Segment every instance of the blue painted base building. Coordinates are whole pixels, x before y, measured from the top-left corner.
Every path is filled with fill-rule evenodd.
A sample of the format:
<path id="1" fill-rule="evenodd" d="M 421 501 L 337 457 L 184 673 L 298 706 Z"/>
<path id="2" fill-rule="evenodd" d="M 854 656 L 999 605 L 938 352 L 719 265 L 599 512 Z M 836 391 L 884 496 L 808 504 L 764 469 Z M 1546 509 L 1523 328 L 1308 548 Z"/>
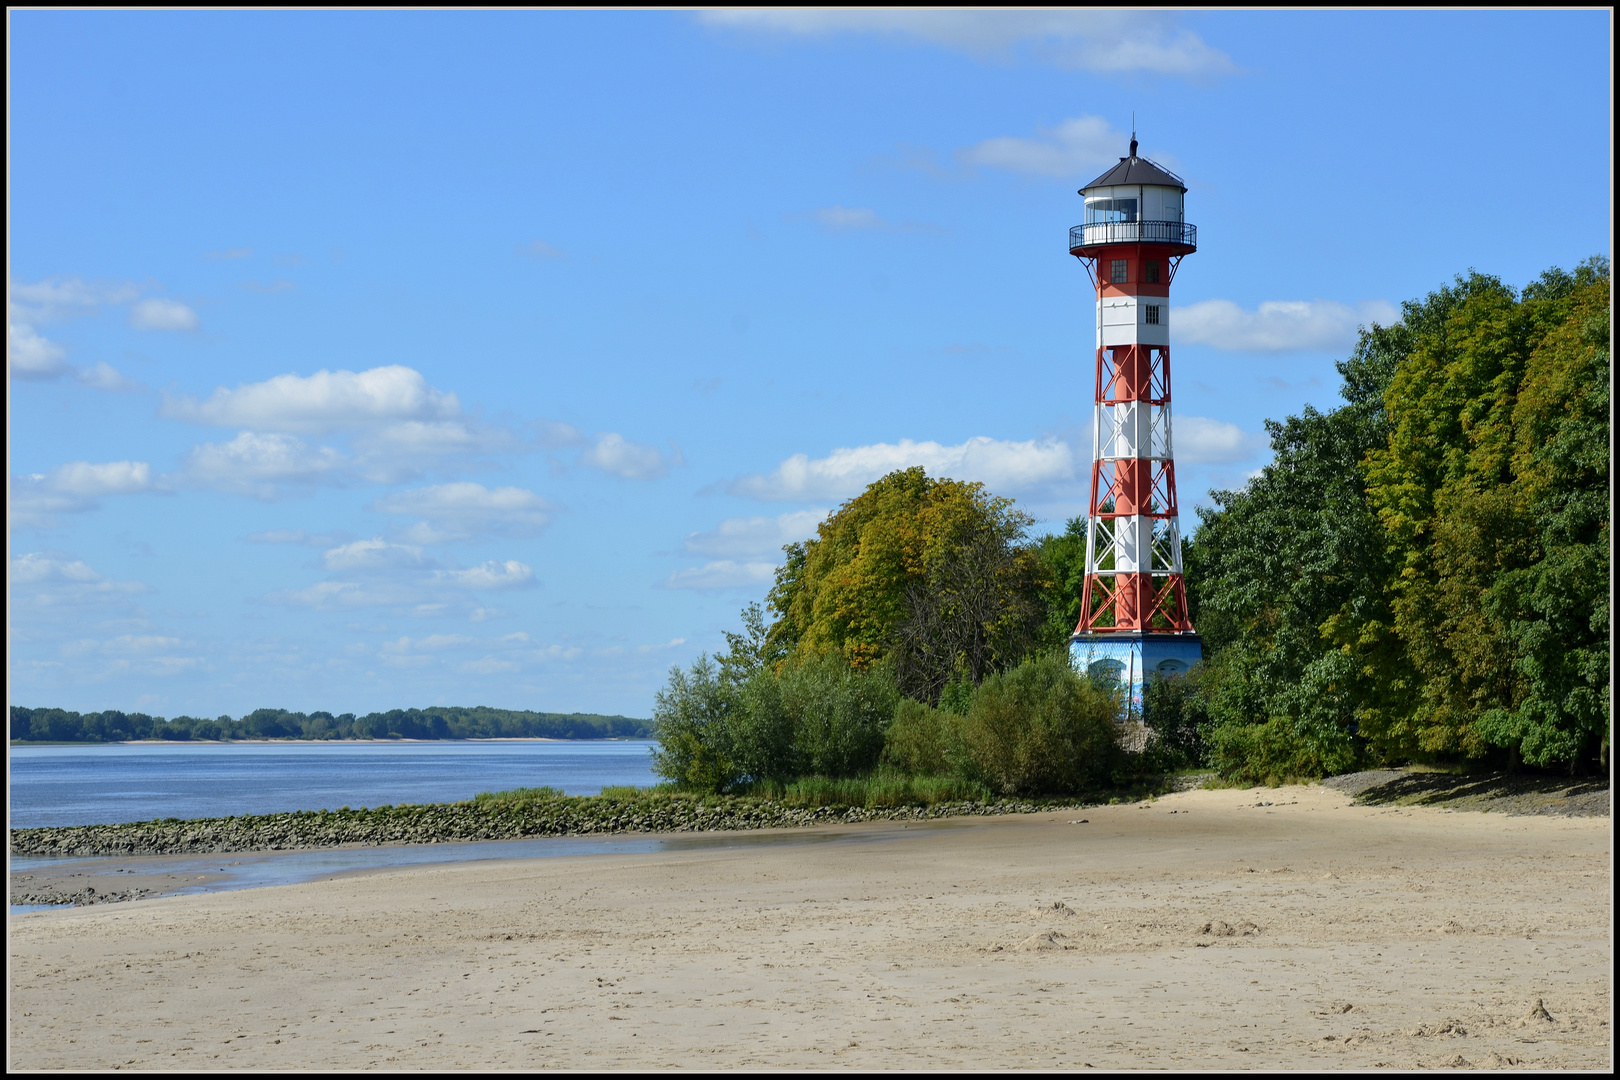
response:
<path id="1" fill-rule="evenodd" d="M 1080 674 L 1111 675 L 1129 688 L 1129 713 L 1140 716 L 1144 680 L 1155 674 L 1183 674 L 1203 659 L 1199 635 L 1187 633 L 1171 634 L 1109 633 L 1105 634 L 1076 634 L 1071 638 L 1070 651 L 1071 663 Z"/>

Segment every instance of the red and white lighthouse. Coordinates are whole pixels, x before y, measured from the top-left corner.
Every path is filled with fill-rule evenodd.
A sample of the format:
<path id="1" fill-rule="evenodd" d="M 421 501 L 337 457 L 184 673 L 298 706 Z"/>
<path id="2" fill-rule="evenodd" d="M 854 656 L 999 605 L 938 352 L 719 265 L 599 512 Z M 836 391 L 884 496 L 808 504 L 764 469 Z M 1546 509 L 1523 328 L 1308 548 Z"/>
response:
<path id="1" fill-rule="evenodd" d="M 1138 701 L 1146 675 L 1184 671 L 1201 658 L 1201 646 L 1189 618 L 1184 587 L 1172 442 L 1169 289 L 1181 261 L 1196 249 L 1196 229 L 1184 220 L 1185 183 L 1172 172 L 1138 155 L 1134 132 L 1129 156 L 1079 191 L 1085 200 L 1085 221 L 1070 230 L 1069 250 L 1088 269 L 1096 294 L 1094 442 L 1081 618 L 1071 639 L 1071 658 L 1082 671 L 1114 670 Z"/>

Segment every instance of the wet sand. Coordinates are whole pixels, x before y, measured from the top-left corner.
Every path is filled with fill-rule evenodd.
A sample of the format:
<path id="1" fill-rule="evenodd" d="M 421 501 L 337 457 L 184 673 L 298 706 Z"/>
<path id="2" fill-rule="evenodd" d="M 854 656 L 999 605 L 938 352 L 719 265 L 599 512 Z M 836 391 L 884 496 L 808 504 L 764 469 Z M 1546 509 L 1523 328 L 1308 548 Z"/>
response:
<path id="1" fill-rule="evenodd" d="M 1522 817 L 1432 809 L 1353 807 L 1344 793 L 1319 787 L 1185 792 L 1149 804 L 1029 815 L 827 828 L 851 841 L 456 864 L 362 873 L 313 883 L 21 914 L 10 918 L 9 1064 L 14 1068 L 1063 1067 L 1131 1068 L 1607 1067 L 1611 1061 L 1611 838 L 1608 818 Z"/>

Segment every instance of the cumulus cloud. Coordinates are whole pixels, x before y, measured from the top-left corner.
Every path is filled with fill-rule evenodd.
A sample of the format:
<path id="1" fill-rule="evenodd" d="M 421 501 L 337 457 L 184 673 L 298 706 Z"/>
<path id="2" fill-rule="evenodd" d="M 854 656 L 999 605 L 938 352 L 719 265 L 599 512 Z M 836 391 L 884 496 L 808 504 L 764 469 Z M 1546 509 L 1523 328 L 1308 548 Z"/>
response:
<path id="1" fill-rule="evenodd" d="M 830 513 L 825 509 L 810 509 L 785 513 L 776 517 L 742 517 L 726 519 L 713 530 L 689 533 L 683 543 L 684 550 L 693 554 L 714 557 L 742 557 L 778 554 L 784 545 L 806 539 L 814 535 L 817 527 Z"/>
<path id="2" fill-rule="evenodd" d="M 127 283 L 90 283 L 77 278 L 55 278 L 33 283 L 8 282 L 8 370 L 14 378 L 45 381 L 72 374 L 85 384 L 102 389 L 128 389 L 132 387 L 108 365 L 101 363 L 83 372 L 67 362 L 67 348 L 41 335 L 39 325 L 92 314 L 107 305 L 127 303 L 139 297 L 139 289 Z"/>
<path id="3" fill-rule="evenodd" d="M 12 377 L 24 379 L 52 379 L 72 370 L 66 362 L 66 351 L 64 347 L 41 336 L 31 325 L 8 318 L 8 368 Z"/>
<path id="4" fill-rule="evenodd" d="M 550 523 L 552 507 L 535 492 L 515 487 L 487 488 L 474 482 L 456 482 L 394 493 L 374 501 L 369 508 L 385 514 L 422 518 L 407 534 L 407 538 L 419 543 L 436 543 L 488 534 L 522 537 L 536 536 Z"/>
<path id="5" fill-rule="evenodd" d="M 534 584 L 533 568 L 516 560 L 497 561 L 490 560 L 479 566 L 463 570 L 435 571 L 434 581 L 459 589 L 481 590 L 518 588 Z"/>
<path id="6" fill-rule="evenodd" d="M 397 483 L 417 477 L 425 470 L 459 458 L 531 449 L 515 432 L 503 427 L 487 425 L 463 415 L 457 395 L 434 388 L 414 369 L 392 364 L 359 372 L 323 370 L 309 376 L 287 374 L 233 389 L 219 388 L 206 398 L 167 395 L 161 408 L 165 416 L 204 424 L 237 427 L 266 436 L 343 434 L 349 438 L 353 453 L 347 457 L 328 447 L 320 450 L 334 466 L 342 459 L 343 469 L 322 470 L 329 482 Z"/>
<path id="7" fill-rule="evenodd" d="M 360 372 L 321 370 L 310 376 L 287 374 L 233 389 L 219 388 L 205 400 L 184 396 L 166 396 L 161 411 L 168 417 L 215 426 L 239 427 L 251 430 L 313 434 L 346 429 L 378 427 L 391 422 L 457 420 L 461 411 L 456 395 L 432 388 L 417 370 L 399 365 L 388 365 Z"/>
<path id="8" fill-rule="evenodd" d="M 629 480 L 653 480 L 667 475 L 671 466 L 682 463 L 679 451 L 667 456 L 655 447 L 634 443 L 613 432 L 608 432 L 597 437 L 596 442 L 579 455 L 579 463 Z"/>
<path id="9" fill-rule="evenodd" d="M 956 156 L 963 164 L 998 168 L 1021 173 L 1066 178 L 1084 183 L 1114 163 L 1128 150 L 1129 136 L 1116 130 L 1100 116 L 1083 116 L 1065 120 L 1053 127 L 1040 129 L 1034 138 L 1004 136 L 991 138 L 956 152 Z"/>
<path id="10" fill-rule="evenodd" d="M 109 580 L 81 560 L 54 552 L 34 552 L 13 558 L 9 566 L 8 581 L 14 597 L 28 600 L 34 607 L 47 607 L 71 604 L 100 603 L 149 591 L 147 586 L 139 582 Z"/>
<path id="11" fill-rule="evenodd" d="M 403 636 L 393 641 L 384 643 L 381 647 L 382 651 L 398 653 L 429 651 L 439 651 L 479 644 L 479 639 L 463 635 L 447 634 L 433 634 L 417 638 Z"/>
<path id="12" fill-rule="evenodd" d="M 773 581 L 776 565 L 768 562 L 739 562 L 731 560 L 716 560 L 699 567 L 691 567 L 675 571 L 660 586 L 664 588 L 679 589 L 712 590 L 738 588 L 753 588 Z"/>
<path id="13" fill-rule="evenodd" d="M 114 392 L 133 392 L 145 390 L 143 384 L 127 377 L 104 361 L 98 361 L 94 366 L 78 371 L 76 377 L 80 383 L 98 389 Z"/>
<path id="14" fill-rule="evenodd" d="M 152 474 L 149 462 L 119 461 L 103 463 L 74 462 L 60 466 L 51 473 L 49 479 L 54 489 L 79 496 L 90 497 L 112 494 L 122 494 L 149 490 L 152 486 Z"/>
<path id="15" fill-rule="evenodd" d="M 160 298 L 150 298 L 134 303 L 130 313 L 130 322 L 133 327 L 144 330 L 175 331 L 188 331 L 196 329 L 199 323 L 197 314 L 188 306 L 177 301 Z"/>
<path id="16" fill-rule="evenodd" d="M 544 449 L 562 449 L 587 445 L 589 440 L 585 433 L 573 425 L 558 421 L 539 419 L 527 425 L 536 431 L 536 443 Z"/>
<path id="17" fill-rule="evenodd" d="M 1246 432 L 1233 423 L 1196 416 L 1173 416 L 1173 451 L 1177 463 L 1204 465 L 1217 465 L 1237 463 L 1250 459 L 1268 443 L 1264 433 Z"/>
<path id="18" fill-rule="evenodd" d="M 922 465 L 932 476 L 984 482 L 994 492 L 1017 492 L 1074 479 L 1076 472 L 1073 450 L 1064 442 L 1052 439 L 1017 442 L 979 436 L 953 446 L 904 439 L 895 444 L 881 443 L 852 448 L 838 448 L 825 458 L 811 459 L 803 453 L 791 456 L 770 473 L 739 476 L 727 487 L 730 494 L 760 499 L 781 500 L 845 499 L 858 493 L 869 483 L 894 470 Z"/>
<path id="19" fill-rule="evenodd" d="M 324 552 L 322 561 L 325 568 L 334 571 L 379 570 L 422 566 L 428 562 L 422 549 L 418 546 L 393 543 L 379 538 L 372 538 L 334 547 Z"/>
<path id="20" fill-rule="evenodd" d="M 732 10 L 705 11 L 697 17 L 712 26 L 806 36 L 860 33 L 921 42 L 988 60 L 1009 61 L 1022 58 L 1062 67 L 1104 73 L 1143 72 L 1199 78 L 1229 74 L 1237 69 L 1231 58 L 1180 25 L 1170 13 L 1102 10 L 1010 10 L 828 9 Z"/>
<path id="21" fill-rule="evenodd" d="M 1337 301 L 1264 301 L 1254 310 L 1246 310 L 1231 301 L 1215 299 L 1172 308 L 1176 338 L 1182 342 L 1208 345 L 1225 350 L 1276 352 L 1295 351 L 1340 351 L 1354 346 L 1358 326 L 1371 324 L 1394 325 L 1401 316 L 1395 305 L 1383 300 L 1363 301 L 1353 308 Z"/>
<path id="22" fill-rule="evenodd" d="M 244 494 L 263 499 L 277 498 L 289 489 L 302 489 L 338 476 L 347 462 L 343 455 L 329 447 L 312 447 L 293 436 L 243 431 L 228 443 L 206 443 L 195 446 L 186 457 L 181 476 L 193 486 Z"/>
<path id="23" fill-rule="evenodd" d="M 51 528 L 58 524 L 57 514 L 85 512 L 97 508 L 96 499 L 105 495 L 128 494 L 151 490 L 157 486 L 149 463 L 130 461 L 101 463 L 75 462 L 59 466 L 48 473 L 11 478 L 7 515 L 12 527 Z"/>

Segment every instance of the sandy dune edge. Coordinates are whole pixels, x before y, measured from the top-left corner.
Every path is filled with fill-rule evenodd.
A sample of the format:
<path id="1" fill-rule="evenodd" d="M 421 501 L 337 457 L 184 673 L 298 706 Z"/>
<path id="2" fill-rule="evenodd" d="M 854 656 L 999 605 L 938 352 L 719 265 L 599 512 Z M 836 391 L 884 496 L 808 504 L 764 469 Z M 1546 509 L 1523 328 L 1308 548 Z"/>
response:
<path id="1" fill-rule="evenodd" d="M 1355 807 L 1335 790 L 1299 788 L 1179 793 L 1150 804 L 1010 817 L 828 828 L 826 844 L 466 864 L 373 873 L 302 885 L 30 914 L 10 918 L 9 1064 L 15 1068 L 415 1067 L 1022 1067 L 1329 1068 L 1459 1066 L 1606 1068 L 1612 1058 L 1610 821 Z M 1550 1019 L 1524 1019 L 1538 998 Z"/>

